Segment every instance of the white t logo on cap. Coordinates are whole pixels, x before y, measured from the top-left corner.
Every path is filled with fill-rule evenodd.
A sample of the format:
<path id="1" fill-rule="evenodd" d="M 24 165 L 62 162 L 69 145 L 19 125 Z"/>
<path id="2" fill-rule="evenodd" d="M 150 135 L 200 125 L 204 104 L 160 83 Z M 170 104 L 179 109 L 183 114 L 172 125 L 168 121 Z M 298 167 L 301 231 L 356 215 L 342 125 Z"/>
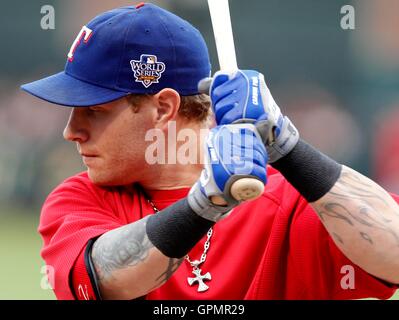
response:
<path id="1" fill-rule="evenodd" d="M 84 40 L 84 43 L 87 43 L 92 35 L 92 33 L 93 31 L 85 26 L 84 25 L 73 43 L 70 50 L 68 54 L 68 59 L 71 63 L 73 60 L 75 51 L 80 44 L 83 37 Z"/>

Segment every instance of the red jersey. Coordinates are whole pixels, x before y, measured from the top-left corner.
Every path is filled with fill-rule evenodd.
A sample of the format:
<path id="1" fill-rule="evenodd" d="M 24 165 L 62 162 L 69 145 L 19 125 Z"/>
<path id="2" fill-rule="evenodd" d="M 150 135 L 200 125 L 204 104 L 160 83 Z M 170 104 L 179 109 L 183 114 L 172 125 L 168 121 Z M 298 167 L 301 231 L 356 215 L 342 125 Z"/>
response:
<path id="1" fill-rule="evenodd" d="M 210 287 L 206 292 L 197 292 L 197 285 L 189 286 L 187 278 L 193 276 L 191 267 L 186 260 L 165 284 L 147 295 L 147 299 L 349 299 L 371 297 L 387 299 L 395 292 L 396 287 L 370 275 L 346 258 L 336 246 L 312 208 L 306 201 L 285 179 L 278 171 L 268 166 L 268 183 L 262 196 L 255 200 L 246 202 L 235 208 L 229 216 L 215 225 L 206 260 L 201 266 L 203 273 L 210 272 L 213 278 L 205 283 Z M 41 253 L 44 261 L 55 270 L 53 288 L 58 299 L 96 299 L 85 259 L 85 251 L 89 241 L 111 230 L 133 222 L 155 212 L 139 188 L 126 188 L 120 187 L 100 188 L 91 183 L 86 173 L 82 173 L 66 180 L 51 193 L 43 206 L 39 229 L 44 241 L 44 246 Z M 160 211 L 188 194 L 189 188 L 175 190 L 147 192 Z M 207 235 L 189 253 L 191 260 L 200 259 Z M 353 270 L 353 286 L 343 285 L 348 270 Z M 399 197 L 392 195 L 398 203 Z"/>

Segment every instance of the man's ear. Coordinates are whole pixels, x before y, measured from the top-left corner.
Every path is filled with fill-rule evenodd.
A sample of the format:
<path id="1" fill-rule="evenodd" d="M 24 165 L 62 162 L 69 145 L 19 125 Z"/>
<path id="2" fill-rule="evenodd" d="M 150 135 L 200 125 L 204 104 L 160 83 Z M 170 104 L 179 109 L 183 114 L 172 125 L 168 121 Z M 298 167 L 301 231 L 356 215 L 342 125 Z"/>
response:
<path id="1" fill-rule="evenodd" d="M 170 88 L 166 88 L 154 95 L 156 103 L 156 123 L 155 127 L 161 129 L 166 129 L 169 121 L 176 119 L 180 105 L 181 100 L 178 92 Z"/>

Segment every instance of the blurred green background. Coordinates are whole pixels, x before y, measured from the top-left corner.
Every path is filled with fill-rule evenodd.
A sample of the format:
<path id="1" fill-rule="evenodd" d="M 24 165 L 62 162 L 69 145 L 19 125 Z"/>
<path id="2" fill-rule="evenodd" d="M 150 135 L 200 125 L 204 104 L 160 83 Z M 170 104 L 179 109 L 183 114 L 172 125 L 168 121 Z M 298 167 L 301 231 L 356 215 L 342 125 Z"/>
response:
<path id="1" fill-rule="evenodd" d="M 263 72 L 274 97 L 284 112 L 291 117 L 304 138 L 326 153 L 338 160 L 373 178 L 390 191 L 399 192 L 399 116 L 399 0 L 251 0 L 245 1 L 231 0 L 231 12 L 239 66 L 243 69 L 252 68 Z M 50 191 L 64 179 L 84 169 L 74 146 L 62 141 L 62 131 L 70 111 L 66 108 L 58 108 L 28 96 L 18 90 L 21 84 L 61 71 L 71 44 L 83 25 L 99 13 L 118 6 L 132 5 L 132 1 L 112 0 L 46 0 L 3 0 L 0 15 L 1 54 L 0 65 L 0 254 L 2 262 L 0 276 L 0 299 L 54 299 L 53 291 L 43 288 L 43 262 L 40 257 L 41 240 L 37 232 L 41 205 Z M 193 23 L 203 34 L 209 46 L 214 72 L 218 69 L 216 53 L 206 0 L 159 0 L 154 2 L 180 15 Z M 341 29 L 341 7 L 349 4 L 355 8 L 355 30 Z M 55 30 L 41 29 L 41 7 L 49 4 L 55 9 Z"/>

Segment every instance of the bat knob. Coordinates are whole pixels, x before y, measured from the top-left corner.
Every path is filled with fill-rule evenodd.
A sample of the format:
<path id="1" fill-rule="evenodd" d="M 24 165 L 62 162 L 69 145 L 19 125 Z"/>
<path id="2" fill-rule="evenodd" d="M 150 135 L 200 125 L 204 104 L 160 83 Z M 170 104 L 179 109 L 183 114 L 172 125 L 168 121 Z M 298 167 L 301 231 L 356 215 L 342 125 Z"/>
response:
<path id="1" fill-rule="evenodd" d="M 241 201 L 252 200 L 258 197 L 263 193 L 264 189 L 264 184 L 259 180 L 252 178 L 242 178 L 233 183 L 230 190 L 231 195 L 237 200 Z"/>
<path id="2" fill-rule="evenodd" d="M 233 183 L 230 189 L 230 192 L 233 198 L 239 201 L 243 201 L 252 200 L 258 198 L 264 191 L 264 184 L 259 180 L 252 178 L 241 178 Z M 217 205 L 222 206 L 227 204 L 223 198 L 219 196 L 214 196 L 210 198 L 213 204 Z"/>

